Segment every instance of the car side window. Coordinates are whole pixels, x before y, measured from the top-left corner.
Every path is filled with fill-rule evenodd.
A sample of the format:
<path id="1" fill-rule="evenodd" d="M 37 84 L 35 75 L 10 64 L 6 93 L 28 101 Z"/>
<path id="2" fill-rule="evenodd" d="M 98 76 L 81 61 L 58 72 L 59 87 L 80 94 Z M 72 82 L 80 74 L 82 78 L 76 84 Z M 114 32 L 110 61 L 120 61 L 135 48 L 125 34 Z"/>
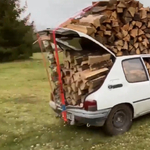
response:
<path id="1" fill-rule="evenodd" d="M 125 76 L 128 82 L 133 83 L 138 82 L 147 81 L 148 79 L 146 72 L 146 71 L 142 62 L 140 58 L 131 58 L 133 59 L 128 59 L 123 61 L 122 64 Z"/>

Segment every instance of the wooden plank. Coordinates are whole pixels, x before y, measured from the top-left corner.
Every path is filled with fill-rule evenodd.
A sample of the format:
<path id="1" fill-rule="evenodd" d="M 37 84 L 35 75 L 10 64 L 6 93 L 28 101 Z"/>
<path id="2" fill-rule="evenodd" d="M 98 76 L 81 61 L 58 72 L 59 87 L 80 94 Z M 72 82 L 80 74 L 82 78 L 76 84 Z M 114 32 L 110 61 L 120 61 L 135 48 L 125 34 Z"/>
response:
<path id="1" fill-rule="evenodd" d="M 130 35 L 135 38 L 138 34 L 138 29 L 133 29 L 130 31 Z"/>
<path id="2" fill-rule="evenodd" d="M 128 31 L 127 31 L 123 29 L 121 30 L 123 37 L 124 37 L 128 35 Z"/>
<path id="3" fill-rule="evenodd" d="M 100 26 L 101 24 L 106 18 L 104 15 L 89 15 L 86 17 L 81 18 L 79 22 L 82 23 L 88 23 L 86 22 L 93 24 L 96 28 Z"/>
<path id="4" fill-rule="evenodd" d="M 125 41 L 130 41 L 130 35 L 129 34 L 122 39 Z"/>
<path id="5" fill-rule="evenodd" d="M 107 35 L 109 36 L 113 33 L 111 31 L 107 30 L 105 32 L 104 30 L 104 35 Z"/>
<path id="6" fill-rule="evenodd" d="M 139 54 L 141 53 L 139 48 L 136 49 L 136 54 L 140 55 Z"/>
<path id="7" fill-rule="evenodd" d="M 78 94 L 79 96 L 84 95 L 88 93 L 88 89 L 82 90 L 79 88 L 78 89 Z"/>
<path id="8" fill-rule="evenodd" d="M 148 21 L 147 27 L 150 28 L 150 21 Z"/>
<path id="9" fill-rule="evenodd" d="M 67 69 L 70 69 L 70 65 L 69 61 L 65 61 L 64 63 L 64 67 Z"/>
<path id="10" fill-rule="evenodd" d="M 147 38 L 149 38 L 150 40 L 150 34 L 145 34 Z"/>
<path id="11" fill-rule="evenodd" d="M 88 86 L 93 89 L 94 88 L 98 86 L 100 86 L 101 82 L 103 82 L 106 77 L 105 75 L 103 76 L 101 76 L 92 80 L 88 82 Z"/>
<path id="12" fill-rule="evenodd" d="M 108 68 L 112 66 L 113 64 L 112 60 L 110 58 L 109 60 L 98 63 L 91 65 L 90 66 L 90 70 L 92 71 L 103 68 L 107 67 Z M 117 53 L 117 52 L 116 51 L 116 53 Z"/>
<path id="13" fill-rule="evenodd" d="M 91 65 L 102 62 L 103 61 L 109 60 L 111 56 L 111 54 L 104 54 L 104 55 L 90 56 L 88 58 L 88 64 Z"/>
<path id="14" fill-rule="evenodd" d="M 126 8 L 127 7 L 125 3 L 126 2 L 120 1 L 118 5 L 116 6 L 122 8 Z"/>
<path id="15" fill-rule="evenodd" d="M 67 28 L 72 29 L 77 31 L 82 32 L 86 34 L 91 35 L 93 33 L 95 33 L 95 29 L 93 27 L 89 26 L 77 25 L 73 24 L 69 24 L 68 26 L 67 24 Z"/>
<path id="16" fill-rule="evenodd" d="M 84 64 L 88 64 L 88 59 L 87 61 L 83 61 L 81 62 L 81 66 L 86 65 Z"/>
<path id="17" fill-rule="evenodd" d="M 84 90 L 88 88 L 87 81 L 88 80 L 85 80 L 81 82 L 79 88 L 82 90 Z"/>
<path id="18" fill-rule="evenodd" d="M 65 76 L 70 76 L 70 70 L 68 69 L 63 68 L 62 70 Z"/>
<path id="19" fill-rule="evenodd" d="M 139 43 L 135 43 L 134 45 L 135 49 L 137 49 L 139 45 Z"/>
<path id="20" fill-rule="evenodd" d="M 80 76 L 79 77 L 79 72 L 78 72 L 73 75 L 74 81 L 75 81 L 79 80 Z"/>
<path id="21" fill-rule="evenodd" d="M 139 36 L 138 39 L 139 42 L 143 42 L 141 41 L 143 40 L 141 36 Z"/>
<path id="22" fill-rule="evenodd" d="M 71 84 L 71 89 L 72 87 L 73 92 L 77 92 L 78 90 L 77 86 L 76 88 L 76 83 L 75 82 Z M 68 86 L 69 86 L 69 85 L 68 84 Z"/>
<path id="23" fill-rule="evenodd" d="M 117 3 L 117 0 L 111 0 L 107 1 L 109 2 L 109 7 L 112 6 Z"/>
<path id="24" fill-rule="evenodd" d="M 146 25 L 143 25 L 141 28 L 141 30 L 143 30 L 147 28 Z"/>
<path id="25" fill-rule="evenodd" d="M 147 49 L 148 47 L 149 41 L 147 39 L 143 39 L 142 45 L 143 44 Z"/>
<path id="26" fill-rule="evenodd" d="M 138 36 L 145 34 L 143 31 L 144 30 L 139 29 L 138 32 Z"/>
<path id="27" fill-rule="evenodd" d="M 125 41 L 123 46 L 122 49 L 127 50 L 128 50 L 128 43 Z"/>
<path id="28" fill-rule="evenodd" d="M 79 78 L 76 82 L 76 87 L 79 87 L 82 81 L 80 76 Z"/>
<path id="29" fill-rule="evenodd" d="M 109 68 L 103 68 L 101 69 L 93 71 L 87 70 L 86 70 L 80 73 L 80 75 L 83 80 L 89 80 L 95 78 L 95 77 L 100 75 L 103 74 L 107 73 L 108 69 Z"/>
<path id="30" fill-rule="evenodd" d="M 139 43 L 140 52 L 141 51 L 143 51 L 147 48 L 141 43 Z"/>
<path id="31" fill-rule="evenodd" d="M 140 14 L 141 13 L 135 13 L 134 18 L 135 21 L 141 21 Z"/>
<path id="32" fill-rule="evenodd" d="M 130 32 L 133 28 L 133 25 L 131 23 L 129 26 L 129 30 Z"/>
<path id="33" fill-rule="evenodd" d="M 117 56 L 122 56 L 123 54 L 122 50 L 121 52 L 120 50 L 117 54 Z"/>
<path id="34" fill-rule="evenodd" d="M 129 43 L 129 50 L 130 52 L 133 48 L 133 45 L 130 45 Z"/>
<path id="35" fill-rule="evenodd" d="M 123 37 L 122 33 L 120 32 L 119 32 L 115 35 L 118 39 L 122 39 Z"/>
<path id="36" fill-rule="evenodd" d="M 141 19 L 145 19 L 147 16 L 147 12 L 146 8 L 142 8 L 140 9 Z"/>
<path id="37" fill-rule="evenodd" d="M 127 24 L 123 25 L 122 30 L 129 31 L 129 28 L 130 26 L 128 22 Z"/>
<path id="38" fill-rule="evenodd" d="M 117 13 L 123 13 L 123 8 L 119 7 L 117 7 Z"/>
<path id="39" fill-rule="evenodd" d="M 134 17 L 134 16 L 136 12 L 136 8 L 134 7 L 129 7 L 128 10 L 132 17 Z"/>
<path id="40" fill-rule="evenodd" d="M 80 55 L 82 56 L 74 57 L 74 64 L 77 65 L 81 65 L 82 61 L 84 61 L 88 60 L 88 55 Z"/>
<path id="41" fill-rule="evenodd" d="M 112 20 L 112 27 L 119 27 L 119 24 L 118 20 Z"/>
<path id="42" fill-rule="evenodd" d="M 117 54 L 120 53 L 121 50 L 123 45 L 122 46 L 118 46 L 116 47 L 118 51 Z"/>
<path id="43" fill-rule="evenodd" d="M 117 42 L 116 40 L 114 44 L 117 46 L 123 46 L 123 40 L 117 40 Z"/>
<path id="44" fill-rule="evenodd" d="M 111 15 L 110 19 L 117 19 L 117 13 L 118 12 L 114 11 L 113 12 Z"/>
<path id="45" fill-rule="evenodd" d="M 95 13 L 93 14 L 98 13 L 99 13 L 107 9 L 107 6 L 97 6 L 92 9 L 92 13 Z"/>
<path id="46" fill-rule="evenodd" d="M 72 91 L 72 88 L 69 86 L 67 86 L 67 90 L 70 95 Z"/>
<path id="47" fill-rule="evenodd" d="M 123 14 L 124 17 L 128 18 L 132 18 L 132 16 L 128 10 L 126 9 Z"/>
<path id="48" fill-rule="evenodd" d="M 66 76 L 65 78 L 64 76 L 64 82 L 67 84 L 71 84 L 71 80 L 70 76 Z"/>
<path id="49" fill-rule="evenodd" d="M 150 63 L 146 62 L 145 61 L 146 65 L 146 68 L 149 69 L 150 69 Z"/>
<path id="50" fill-rule="evenodd" d="M 143 52 L 142 50 L 142 54 L 148 54 L 148 50 L 146 48 Z"/>
<path id="51" fill-rule="evenodd" d="M 142 22 L 136 21 L 136 26 L 139 28 L 143 27 L 142 26 Z"/>
<path id="52" fill-rule="evenodd" d="M 106 24 L 106 28 L 109 30 L 113 29 L 111 28 L 113 27 L 109 24 Z"/>

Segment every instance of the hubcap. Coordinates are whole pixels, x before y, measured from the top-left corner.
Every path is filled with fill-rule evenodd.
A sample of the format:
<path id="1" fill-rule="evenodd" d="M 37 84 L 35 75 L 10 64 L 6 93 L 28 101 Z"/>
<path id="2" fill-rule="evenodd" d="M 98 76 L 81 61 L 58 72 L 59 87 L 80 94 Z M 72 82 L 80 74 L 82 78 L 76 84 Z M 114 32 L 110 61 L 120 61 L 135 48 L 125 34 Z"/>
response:
<path id="1" fill-rule="evenodd" d="M 113 125 L 117 128 L 119 128 L 123 127 L 126 122 L 127 118 L 125 113 L 123 111 L 119 111 L 115 113 L 113 119 L 113 123 L 112 121 Z"/>

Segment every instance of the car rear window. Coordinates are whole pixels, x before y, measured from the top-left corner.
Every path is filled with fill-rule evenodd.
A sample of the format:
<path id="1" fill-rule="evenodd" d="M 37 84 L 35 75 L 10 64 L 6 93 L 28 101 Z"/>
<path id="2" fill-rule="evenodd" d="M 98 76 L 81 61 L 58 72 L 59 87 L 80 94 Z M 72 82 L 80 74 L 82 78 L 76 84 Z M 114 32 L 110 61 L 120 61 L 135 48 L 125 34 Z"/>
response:
<path id="1" fill-rule="evenodd" d="M 128 59 L 123 61 L 122 64 L 125 75 L 126 78 L 128 82 L 132 83 L 137 82 L 147 81 L 148 79 L 146 72 L 146 71 L 140 58 L 135 58 L 131 59 Z"/>

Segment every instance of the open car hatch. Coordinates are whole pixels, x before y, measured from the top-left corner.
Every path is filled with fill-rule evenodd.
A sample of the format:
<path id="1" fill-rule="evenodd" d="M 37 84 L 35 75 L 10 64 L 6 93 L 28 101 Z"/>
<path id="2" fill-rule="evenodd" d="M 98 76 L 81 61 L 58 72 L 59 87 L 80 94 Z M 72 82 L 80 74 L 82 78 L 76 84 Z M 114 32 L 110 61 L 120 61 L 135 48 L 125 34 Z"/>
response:
<path id="1" fill-rule="evenodd" d="M 87 49 L 90 45 L 92 49 L 92 45 L 93 46 L 93 50 L 95 47 L 93 45 L 97 44 L 96 48 L 101 49 L 100 51 L 103 51 L 103 53 L 105 53 L 104 51 L 109 52 L 109 53 L 115 57 L 116 57 L 115 54 L 102 44 L 94 39 L 88 35 L 85 34 L 81 32 L 66 28 L 58 28 L 55 32 L 56 41 L 58 46 L 62 49 L 64 48 L 62 47 L 67 47 L 65 48 L 77 51 L 81 51 L 83 50 L 83 46 L 81 46 L 87 42 L 88 44 L 88 45 Z M 42 34 L 47 34 L 49 36 L 50 34 L 52 45 L 53 43 L 53 29 L 46 29 L 48 30 L 44 30 L 37 33 Z"/>

